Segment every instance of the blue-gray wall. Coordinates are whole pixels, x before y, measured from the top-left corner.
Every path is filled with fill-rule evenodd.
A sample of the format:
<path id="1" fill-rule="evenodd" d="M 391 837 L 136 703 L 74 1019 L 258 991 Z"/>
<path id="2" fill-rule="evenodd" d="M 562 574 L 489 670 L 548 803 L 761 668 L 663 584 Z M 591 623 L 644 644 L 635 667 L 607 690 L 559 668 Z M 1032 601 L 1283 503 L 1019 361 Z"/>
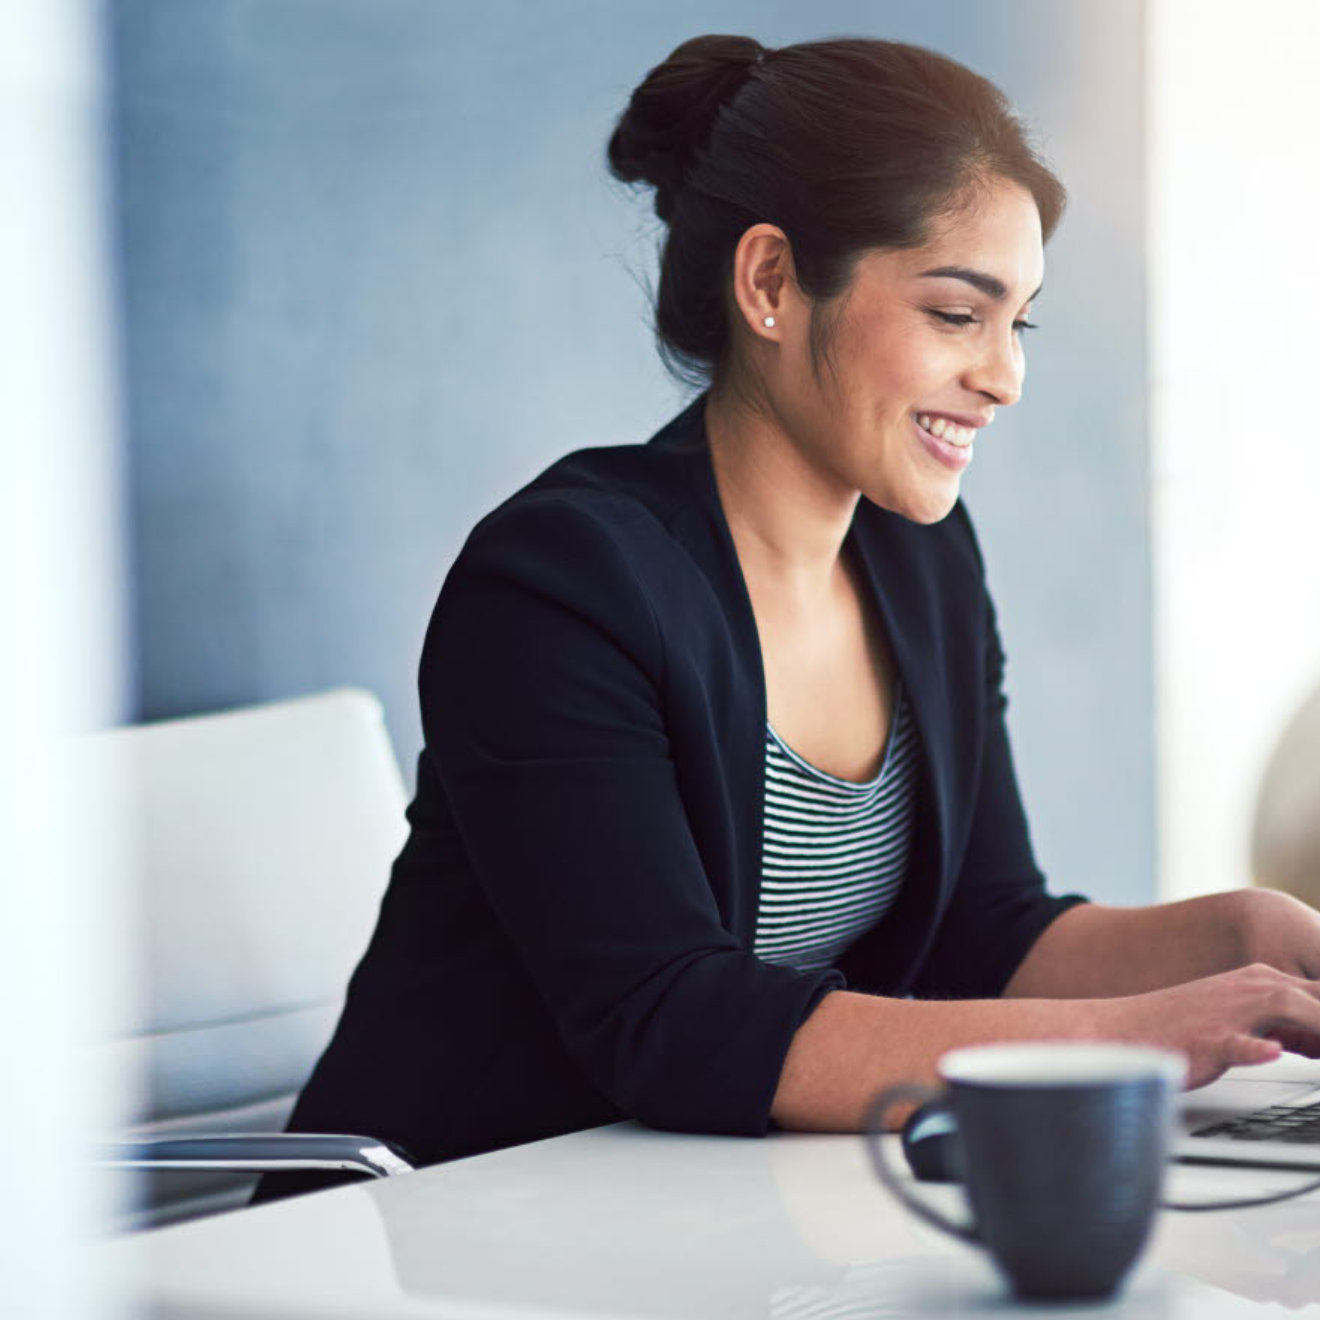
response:
<path id="1" fill-rule="evenodd" d="M 644 438 L 683 401 L 653 354 L 644 293 L 657 236 L 647 202 L 607 179 L 602 145 L 633 84 L 680 40 L 701 31 L 746 31 L 769 44 L 850 32 L 931 44 L 995 78 L 1037 126 L 1074 196 L 1038 305 L 1026 402 L 987 433 L 966 488 L 985 543 L 1009 653 L 1012 727 L 1039 850 L 1057 884 L 1120 902 L 1153 897 L 1153 754 L 1145 408 L 1140 0 L 816 0 L 669 0 L 664 6 L 603 0 L 121 0 L 110 9 L 116 51 L 122 272 L 130 414 L 138 716 L 151 719 L 356 682 L 381 693 L 408 777 L 420 739 L 412 681 L 425 621 L 445 570 L 475 517 L 568 448 Z"/>

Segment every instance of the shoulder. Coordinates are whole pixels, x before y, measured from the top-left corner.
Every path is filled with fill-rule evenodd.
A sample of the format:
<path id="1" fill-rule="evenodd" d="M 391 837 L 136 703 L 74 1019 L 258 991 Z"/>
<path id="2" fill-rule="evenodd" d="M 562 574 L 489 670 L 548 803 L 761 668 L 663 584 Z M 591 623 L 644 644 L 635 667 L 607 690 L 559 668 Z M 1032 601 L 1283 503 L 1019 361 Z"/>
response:
<path id="1" fill-rule="evenodd" d="M 641 576 L 661 572 L 682 554 L 675 528 L 716 498 L 703 429 L 704 398 L 697 398 L 646 442 L 578 450 L 559 459 L 481 520 L 470 535 L 450 575 L 498 565 L 507 570 L 550 569 L 556 565 L 592 576 L 627 567 Z"/>
<path id="2" fill-rule="evenodd" d="M 642 444 L 579 451 L 562 458 L 480 520 L 468 538 L 450 574 L 500 569 L 542 576 L 559 569 L 594 578 L 628 566 L 635 573 L 675 550 L 669 525 L 683 498 L 678 478 L 666 456 Z"/>
<path id="3" fill-rule="evenodd" d="M 465 549 L 485 548 L 505 541 L 535 540 L 564 529 L 622 540 L 652 537 L 668 528 L 677 517 L 711 496 L 704 426 L 704 395 L 693 402 L 645 442 L 580 449 L 557 460 L 477 523 Z"/>
<path id="4" fill-rule="evenodd" d="M 446 576 L 428 634 L 435 636 L 498 639 L 505 645 L 537 648 L 553 636 L 560 645 L 607 638 L 654 672 L 660 670 L 665 638 L 676 618 L 689 620 L 702 593 L 691 558 L 674 526 L 701 501 L 700 456 L 680 447 L 639 444 L 577 451 L 559 460 L 483 518 L 472 531 Z"/>

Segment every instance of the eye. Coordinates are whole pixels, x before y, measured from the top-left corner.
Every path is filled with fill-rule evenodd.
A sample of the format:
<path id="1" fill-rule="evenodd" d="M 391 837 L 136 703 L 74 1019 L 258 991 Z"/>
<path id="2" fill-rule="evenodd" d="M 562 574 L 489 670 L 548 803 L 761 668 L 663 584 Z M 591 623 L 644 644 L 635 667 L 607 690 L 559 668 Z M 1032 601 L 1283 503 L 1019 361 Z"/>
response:
<path id="1" fill-rule="evenodd" d="M 957 326 L 964 326 L 976 323 L 976 319 L 972 314 L 948 312 L 933 308 L 927 308 L 928 313 L 935 318 L 944 323 Z"/>
<path id="2" fill-rule="evenodd" d="M 942 323 L 955 326 L 965 326 L 980 323 L 973 314 L 949 312 L 934 308 L 926 308 L 927 312 Z M 1037 324 L 1024 319 L 1020 319 L 1013 322 L 1013 331 L 1018 333 L 1039 328 Z"/>

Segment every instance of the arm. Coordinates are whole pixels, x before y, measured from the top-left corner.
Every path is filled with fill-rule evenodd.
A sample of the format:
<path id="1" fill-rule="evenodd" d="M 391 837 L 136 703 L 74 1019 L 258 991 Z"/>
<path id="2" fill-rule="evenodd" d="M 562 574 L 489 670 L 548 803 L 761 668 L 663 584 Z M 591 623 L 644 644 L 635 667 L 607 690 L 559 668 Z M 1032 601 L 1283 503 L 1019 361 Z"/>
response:
<path id="1" fill-rule="evenodd" d="M 1165 1046 L 1188 1055 L 1188 1085 L 1205 1084 L 1230 1066 L 1263 1062 L 1278 1055 L 1281 1040 L 1310 1054 L 1320 1053 L 1320 1004 L 1312 977 L 1320 970 L 1320 918 L 1262 891 L 1218 895 L 1149 909 L 1115 909 L 1082 904 L 1061 912 L 1058 900 L 1049 899 L 1034 860 L 1011 761 L 1001 687 L 1003 659 L 988 598 L 985 692 L 986 747 L 962 875 L 917 991 L 946 997 L 913 1001 L 837 992 L 828 994 L 795 1035 L 781 1075 L 771 1114 L 781 1126 L 810 1130 L 857 1131 L 876 1092 L 901 1080 L 932 1082 L 940 1055 L 967 1044 L 1029 1039 L 1120 1040 Z M 1311 950 L 1306 959 L 1294 955 L 1302 944 Z"/>
<path id="2" fill-rule="evenodd" d="M 633 563 L 663 552 L 613 524 L 613 509 L 538 497 L 508 507 L 476 530 L 448 578 L 422 655 L 421 686 L 427 753 L 437 769 L 476 882 L 573 1062 L 616 1108 L 653 1126 L 711 1132 L 764 1132 L 773 1091 L 791 1036 L 827 988 L 844 984 L 838 972 L 806 975 L 760 962 L 726 928 L 681 795 L 663 709 L 672 692 L 663 639 Z"/>
<path id="3" fill-rule="evenodd" d="M 1004 996 L 1066 998 L 1129 995 L 1167 987 L 1257 962 L 1305 979 L 1320 976 L 1320 914 L 1286 894 L 1263 890 L 1238 890 L 1148 907 L 1118 908 L 1087 905 L 1063 913 L 1040 936 L 1007 985 Z"/>
<path id="4" fill-rule="evenodd" d="M 869 1103 L 880 1090 L 899 1081 L 935 1082 L 937 1060 L 946 1051 L 963 1045 L 1014 1040 L 1112 1040 L 1157 1045 L 1188 1056 L 1188 1086 L 1204 1085 L 1229 1067 L 1270 1061 L 1285 1047 L 1320 1057 L 1320 987 L 1314 979 L 1320 969 L 1320 914 L 1274 891 L 1244 890 L 1145 908 L 1117 909 L 1082 903 L 1053 918 L 1009 979 L 1002 998 L 903 1000 L 836 992 L 827 995 L 793 1038 L 771 1111 L 780 1126 L 804 1130 L 857 1131 L 864 1121 Z M 1005 910 L 1016 910 L 1005 881 Z"/>
<path id="5" fill-rule="evenodd" d="M 1097 1038 L 1102 1032 L 1092 1004 L 1018 1000 L 923 1001 L 870 996 L 846 991 L 829 992 L 793 1037 L 770 1112 L 777 1125 L 792 1130 L 854 1132 L 862 1130 L 869 1104 L 882 1089 L 905 1080 L 934 1084 L 938 1058 L 949 1049 L 994 1041 Z"/>
<path id="6" fill-rule="evenodd" d="M 1268 1062 L 1285 1048 L 1320 1057 L 1320 987 L 1314 979 L 1320 952 L 1320 915 L 1288 896 L 1271 891 L 1242 890 L 1145 908 L 1119 909 L 1082 904 L 1058 916 L 1036 942 L 998 1000 L 908 1001 L 837 992 L 828 994 L 793 1039 L 771 1112 L 781 1126 L 806 1130 L 857 1131 L 863 1125 L 870 1100 L 883 1088 L 905 1079 L 934 1083 L 939 1055 L 963 1045 L 1012 1040 L 1114 1040 L 1162 1046 L 1188 1055 L 1188 1086 L 1207 1084 L 1229 1067 Z"/>
<path id="7" fill-rule="evenodd" d="M 794 1036 L 771 1109 L 773 1119 L 785 1128 L 818 1131 L 860 1131 L 872 1099 L 882 1089 L 901 1081 L 935 1082 L 938 1058 L 948 1050 L 966 1045 L 1017 1040 L 1100 1040 L 1152 1045 L 1183 1053 L 1188 1059 L 1187 1086 L 1205 1085 L 1231 1067 L 1267 1062 L 1279 1056 L 1282 1042 L 1312 1057 L 1320 1057 L 1320 984 L 1261 966 L 1250 966 L 1165 989 L 1117 998 L 1058 1000 L 909 1001 L 837 992 L 828 994 Z"/>

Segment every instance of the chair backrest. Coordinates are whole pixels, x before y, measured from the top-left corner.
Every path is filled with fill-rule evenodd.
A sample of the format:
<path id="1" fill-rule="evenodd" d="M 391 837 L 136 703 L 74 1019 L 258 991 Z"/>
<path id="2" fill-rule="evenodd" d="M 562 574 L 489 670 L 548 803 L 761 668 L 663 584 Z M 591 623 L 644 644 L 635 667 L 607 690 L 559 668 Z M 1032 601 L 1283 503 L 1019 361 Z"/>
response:
<path id="1" fill-rule="evenodd" d="M 390 867 L 406 836 L 404 788 L 377 698 L 365 691 L 345 689 L 233 711 L 108 731 L 89 739 L 94 771 L 113 783 L 128 825 L 128 847 L 139 899 L 141 991 L 111 1048 L 117 1070 L 140 1081 L 129 1127 L 132 1136 L 279 1130 L 336 1022 L 349 974 L 366 946 Z M 148 1193 L 155 1221 L 241 1201 L 252 1176 L 177 1173 L 153 1175 Z"/>

